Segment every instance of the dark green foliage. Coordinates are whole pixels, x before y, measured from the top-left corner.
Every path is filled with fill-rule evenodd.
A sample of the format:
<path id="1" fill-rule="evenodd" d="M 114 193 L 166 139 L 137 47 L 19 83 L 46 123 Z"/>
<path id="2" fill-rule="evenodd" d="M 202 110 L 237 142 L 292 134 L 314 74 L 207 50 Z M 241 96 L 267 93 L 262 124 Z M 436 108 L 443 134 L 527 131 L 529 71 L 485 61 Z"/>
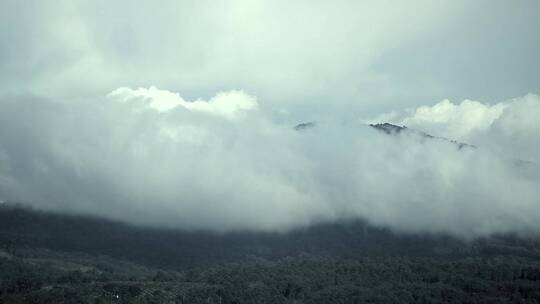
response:
<path id="1" fill-rule="evenodd" d="M 540 258 L 538 240 L 504 236 L 467 243 L 445 237 L 402 236 L 368 226 L 361 222 L 321 225 L 285 234 L 256 234 L 242 233 L 219 235 L 209 233 L 137 228 L 100 219 L 60 215 L 15 208 L 0 209 L 0 304 L 10 303 L 533 303 L 540 304 Z"/>
<path id="2" fill-rule="evenodd" d="M 117 281 L 101 282 L 92 271 L 85 273 L 73 272 L 59 273 L 53 269 L 38 269 L 23 260 L 1 259 L 2 281 L 0 299 L 6 303 L 513 303 L 540 303 L 540 281 L 537 274 L 540 269 L 540 263 L 531 259 L 518 257 L 464 258 L 455 260 L 436 258 L 402 257 L 363 258 L 354 260 L 302 256 L 274 261 L 256 260 L 190 270 L 185 273 L 168 273 L 158 270 L 153 277 L 139 277 L 133 281 Z M 21 278 L 27 279 L 21 283 Z"/>
<path id="3" fill-rule="evenodd" d="M 17 207 L 2 206 L 0 210 L 0 250 L 14 252 L 23 248 L 45 248 L 56 251 L 69 252 L 82 252 L 94 255 L 104 255 L 115 258 L 153 267 L 183 269 L 199 266 L 207 266 L 215 263 L 240 261 L 249 256 L 257 256 L 272 260 L 300 254 L 346 258 L 355 258 L 369 256 L 438 256 L 461 257 L 473 254 L 494 255 L 507 254 L 540 259 L 540 243 L 536 241 L 524 241 L 511 237 L 466 243 L 449 237 L 417 235 L 397 235 L 385 229 L 372 227 L 361 221 L 331 224 L 320 224 L 304 229 L 298 229 L 287 234 L 269 233 L 239 233 L 215 234 L 208 232 L 189 232 L 167 229 L 156 229 L 136 227 L 97 218 L 65 215 L 35 211 Z M 112 265 L 103 265 L 103 267 L 115 267 Z"/>

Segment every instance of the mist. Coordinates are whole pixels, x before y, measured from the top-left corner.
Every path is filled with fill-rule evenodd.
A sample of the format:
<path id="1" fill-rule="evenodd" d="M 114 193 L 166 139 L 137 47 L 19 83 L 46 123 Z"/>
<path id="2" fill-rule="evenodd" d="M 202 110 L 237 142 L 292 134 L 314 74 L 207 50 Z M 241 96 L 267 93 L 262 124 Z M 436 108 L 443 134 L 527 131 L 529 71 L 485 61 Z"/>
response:
<path id="1" fill-rule="evenodd" d="M 259 106 L 257 97 L 242 91 L 221 92 L 208 100 L 186 100 L 178 93 L 153 87 L 137 89 L 122 87 L 102 97 L 73 103 L 25 95 L 2 98 L 0 117 L 0 198 L 6 201 L 23 202 L 40 209 L 97 215 L 136 224 L 217 231 L 285 231 L 318 223 L 360 219 L 401 232 L 444 234 L 467 238 L 510 232 L 539 234 L 540 166 L 536 163 L 540 144 L 538 124 L 540 97 L 532 94 L 490 106 L 477 102 L 470 108 L 465 101 L 457 105 L 447 101 L 406 111 L 411 116 L 399 119 L 411 123 L 412 130 L 424 131 L 441 138 L 427 138 L 417 131 L 388 134 L 369 126 L 360 118 L 352 121 L 332 119 L 316 122 L 314 127 L 296 131 L 292 125 L 277 122 Z M 463 147 L 443 138 L 451 134 L 440 130 L 451 130 L 456 119 L 465 130 L 455 140 L 471 139 L 477 147 Z M 478 111 L 492 111 L 501 108 L 491 115 L 479 115 Z M 398 117 L 395 111 L 382 117 Z M 444 114 L 440 107 L 451 109 Z M 445 114 L 453 119 L 441 119 Z"/>
<path id="2" fill-rule="evenodd" d="M 4 1 L 0 5 L 0 201 L 19 202 L 40 209 L 101 216 L 134 224 L 222 232 L 245 230 L 281 232 L 321 223 L 361 219 L 403 233 L 448 234 L 466 239 L 501 233 L 539 234 L 540 202 L 540 70 L 539 2 L 533 1 L 414 1 L 340 1 L 330 4 L 301 1 L 161 1 L 114 1 Z M 368 125 L 388 122 L 409 128 L 405 131 L 389 135 Z M 313 121 L 314 127 L 297 130 L 293 126 Z"/>

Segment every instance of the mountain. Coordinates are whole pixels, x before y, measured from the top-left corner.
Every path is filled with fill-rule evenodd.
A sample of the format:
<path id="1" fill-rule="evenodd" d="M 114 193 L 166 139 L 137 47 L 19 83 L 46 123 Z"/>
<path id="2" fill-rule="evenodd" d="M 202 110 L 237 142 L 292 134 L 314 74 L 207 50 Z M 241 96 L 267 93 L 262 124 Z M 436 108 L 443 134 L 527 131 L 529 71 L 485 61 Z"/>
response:
<path id="1" fill-rule="evenodd" d="M 437 137 L 422 131 L 407 128 L 406 126 L 400 126 L 385 122 L 386 123 L 369 124 L 369 126 L 375 129 L 385 133 L 389 135 L 393 135 L 408 132 L 412 134 L 417 134 L 424 138 L 447 141 L 453 143 L 457 145 L 458 149 L 467 148 L 476 148 L 476 146 L 460 142 L 450 139 L 443 137 Z M 316 122 L 309 121 L 311 122 L 307 122 L 299 123 L 292 128 L 297 131 L 302 131 L 306 130 L 311 129 L 317 126 Z"/>
<path id="2" fill-rule="evenodd" d="M 294 129 L 298 131 L 315 127 L 317 125 L 313 122 L 306 122 L 304 123 L 300 123 L 295 126 L 294 125 Z"/>
<path id="3" fill-rule="evenodd" d="M 437 139 L 451 142 L 457 145 L 458 149 L 467 148 L 476 148 L 476 146 L 460 142 L 442 137 L 436 137 L 422 131 L 414 130 L 410 129 L 405 126 L 399 126 L 388 123 L 381 123 L 377 124 L 370 124 L 370 126 L 387 134 L 397 134 L 403 132 L 410 132 L 418 134 L 425 138 L 433 139 Z"/>
<path id="4" fill-rule="evenodd" d="M 392 134 L 399 133 L 402 131 L 410 130 L 407 127 L 403 126 L 394 125 L 389 123 L 380 123 L 378 124 L 370 124 L 370 126 L 374 128 L 382 131 L 386 133 L 387 134 Z M 433 136 L 423 132 L 418 132 L 420 133 L 424 136 L 426 137 L 433 138 Z"/>
<path id="5" fill-rule="evenodd" d="M 49 250 L 67 252 L 82 252 L 113 257 L 152 267 L 183 269 L 208 265 L 218 262 L 238 261 L 250 256 L 257 256 L 269 259 L 276 259 L 304 254 L 349 258 L 365 256 L 400 256 L 404 255 L 417 256 L 435 256 L 443 252 L 450 254 L 461 254 L 453 249 L 463 246 L 461 241 L 445 237 L 436 238 L 422 235 L 397 235 L 386 229 L 371 226 L 361 220 L 345 222 L 320 224 L 283 233 L 257 232 L 235 232 L 218 234 L 207 231 L 187 231 L 171 229 L 140 227 L 89 216 L 71 215 L 35 210 L 20 205 L 4 204 L 0 208 L 0 241 L 6 252 L 15 252 L 22 248 L 44 248 Z M 152 248 L 159 250 L 146 250 Z"/>
<path id="6" fill-rule="evenodd" d="M 442 140 L 451 142 L 457 145 L 458 149 L 467 148 L 476 148 L 476 146 L 465 143 L 462 143 L 455 140 L 449 139 L 442 137 L 437 137 L 421 131 L 410 129 L 405 126 L 400 126 L 388 123 L 379 123 L 375 124 L 370 124 L 368 125 L 377 130 L 381 131 L 389 135 L 393 135 L 397 134 L 410 132 L 411 133 L 417 134 L 424 138 Z M 300 123 L 294 126 L 294 130 L 299 131 L 310 129 L 316 127 L 316 122 L 303 122 L 305 123 Z"/>

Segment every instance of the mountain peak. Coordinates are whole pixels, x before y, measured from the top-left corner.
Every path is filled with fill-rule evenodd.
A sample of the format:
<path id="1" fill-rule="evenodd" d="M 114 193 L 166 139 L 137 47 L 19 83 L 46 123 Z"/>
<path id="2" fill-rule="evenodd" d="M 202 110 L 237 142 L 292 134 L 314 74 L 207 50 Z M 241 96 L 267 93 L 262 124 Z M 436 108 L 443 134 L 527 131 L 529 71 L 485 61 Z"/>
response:
<path id="1" fill-rule="evenodd" d="M 397 133 L 407 129 L 408 128 L 404 126 L 400 126 L 388 123 L 380 123 L 376 124 L 370 124 L 370 126 L 379 130 L 383 131 L 388 134 Z"/>
<path id="2" fill-rule="evenodd" d="M 294 129 L 298 131 L 306 129 L 315 127 L 316 125 L 316 123 L 314 122 L 306 122 L 304 123 L 300 123 L 295 126 Z"/>

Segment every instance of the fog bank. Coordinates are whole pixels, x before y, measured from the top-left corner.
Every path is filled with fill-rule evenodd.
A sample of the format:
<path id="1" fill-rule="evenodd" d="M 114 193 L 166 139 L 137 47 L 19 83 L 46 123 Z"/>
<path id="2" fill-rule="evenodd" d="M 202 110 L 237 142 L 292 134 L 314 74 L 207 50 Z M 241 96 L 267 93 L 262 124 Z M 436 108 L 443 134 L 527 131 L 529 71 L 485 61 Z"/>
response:
<path id="1" fill-rule="evenodd" d="M 208 99 L 187 100 L 178 93 L 156 88 L 135 88 L 121 87 L 102 97 L 70 102 L 25 95 L 0 97 L 0 200 L 24 202 L 43 209 L 92 214 L 139 224 L 220 231 L 242 230 L 283 231 L 320 222 L 362 218 L 373 224 L 404 232 L 444 233 L 467 238 L 503 232 L 540 233 L 540 167 L 537 163 L 540 145 L 540 96 L 531 94 L 493 105 L 469 101 L 456 104 L 446 101 L 413 109 L 400 110 L 371 119 L 359 117 L 356 121 L 332 119 L 316 122 L 315 127 L 297 131 L 292 125 L 276 122 L 272 113 L 264 111 L 260 100 L 244 91 L 223 91 Z M 383 119 L 439 136 L 475 144 L 478 148 L 461 148 L 447 140 L 426 138 L 415 131 L 389 135 L 368 126 L 365 122 L 384 122 Z"/>

